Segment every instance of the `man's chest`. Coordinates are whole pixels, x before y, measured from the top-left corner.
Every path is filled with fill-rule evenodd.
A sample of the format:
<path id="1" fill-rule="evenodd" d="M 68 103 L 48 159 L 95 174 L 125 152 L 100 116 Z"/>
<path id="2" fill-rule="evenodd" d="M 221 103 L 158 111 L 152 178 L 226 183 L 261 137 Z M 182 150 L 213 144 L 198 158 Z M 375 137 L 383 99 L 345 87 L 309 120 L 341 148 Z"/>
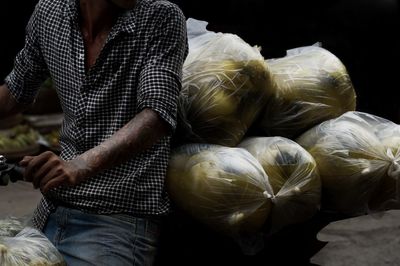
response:
<path id="1" fill-rule="evenodd" d="M 95 64 L 106 42 L 109 32 L 103 33 L 96 37 L 97 38 L 91 39 L 83 30 L 83 42 L 85 54 L 85 71 L 88 72 L 90 68 L 92 68 Z"/>
<path id="2" fill-rule="evenodd" d="M 132 75 L 137 75 L 144 66 L 148 49 L 148 42 L 133 34 L 119 33 L 111 32 L 93 40 L 86 39 L 82 32 L 76 29 L 69 29 L 62 34 L 58 35 L 56 40 L 51 36 L 45 38 L 44 43 L 46 43 L 43 50 L 43 54 L 51 76 L 55 78 L 59 77 L 62 82 L 72 83 L 75 88 L 78 86 L 102 86 L 98 82 L 103 83 L 107 83 L 111 80 L 129 78 L 133 78 Z"/>
<path id="3" fill-rule="evenodd" d="M 82 74 L 86 72 L 95 65 L 100 65 L 95 69 L 100 70 L 103 66 L 108 67 L 111 60 L 114 66 L 123 59 L 135 57 L 134 58 L 140 61 L 141 57 L 145 56 L 148 45 L 148 39 L 145 34 L 142 34 L 142 25 L 135 27 L 135 30 L 128 32 L 119 24 L 113 26 L 113 28 L 103 32 L 96 37 L 91 39 L 76 21 L 66 20 L 58 20 L 51 24 L 45 24 L 40 32 L 40 47 L 50 72 L 67 71 L 71 71 Z"/>

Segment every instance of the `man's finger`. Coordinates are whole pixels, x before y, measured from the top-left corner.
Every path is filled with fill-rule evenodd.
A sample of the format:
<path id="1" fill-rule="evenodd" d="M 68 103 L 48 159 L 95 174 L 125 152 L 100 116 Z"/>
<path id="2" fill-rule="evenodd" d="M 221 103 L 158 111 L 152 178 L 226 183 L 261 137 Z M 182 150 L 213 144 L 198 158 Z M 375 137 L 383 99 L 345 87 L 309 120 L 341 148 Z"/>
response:
<path id="1" fill-rule="evenodd" d="M 64 183 L 66 181 L 63 178 L 59 177 L 51 179 L 42 187 L 44 188 L 40 191 L 44 194 L 45 194 L 50 190 L 54 188 L 58 187 Z"/>
<path id="2" fill-rule="evenodd" d="M 29 181 L 29 182 L 33 180 L 33 175 L 34 171 L 35 171 L 41 167 L 44 163 L 48 161 L 48 160 L 52 155 L 52 153 L 48 153 L 46 152 L 34 157 L 33 157 L 30 161 L 26 166 L 26 168 L 24 172 L 24 180 Z"/>
<path id="3" fill-rule="evenodd" d="M 62 173 L 58 167 L 53 167 L 50 171 L 46 173 L 46 175 L 42 178 L 41 178 L 39 186 L 42 192 L 47 183 L 52 179 L 58 178 L 60 177 L 60 173 Z"/>
<path id="4" fill-rule="evenodd" d="M 20 166 L 24 167 L 35 157 L 33 156 L 24 156 L 23 158 L 19 163 Z"/>
<path id="5" fill-rule="evenodd" d="M 53 168 L 55 168 L 58 164 L 59 162 L 56 160 L 47 160 L 44 164 L 33 173 L 32 174 L 32 182 L 34 186 L 34 188 L 38 188 L 40 186 L 42 178 L 46 176 L 47 174 L 47 173 L 51 172 Z"/>

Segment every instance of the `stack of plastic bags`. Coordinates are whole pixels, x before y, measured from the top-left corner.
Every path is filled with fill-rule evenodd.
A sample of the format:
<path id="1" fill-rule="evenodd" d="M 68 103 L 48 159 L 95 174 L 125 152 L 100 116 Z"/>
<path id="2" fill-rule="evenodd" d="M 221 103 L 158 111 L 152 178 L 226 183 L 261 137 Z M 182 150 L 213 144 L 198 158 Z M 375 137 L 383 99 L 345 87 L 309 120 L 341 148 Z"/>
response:
<path id="1" fill-rule="evenodd" d="M 337 57 L 325 49 L 316 45 L 289 50 L 284 58 L 265 60 L 257 47 L 252 47 L 235 34 L 217 33 L 206 30 L 207 22 L 188 19 L 189 53 L 183 68 L 183 87 L 179 100 L 180 127 L 178 133 L 181 146 L 174 149 L 170 162 L 167 180 L 168 191 L 174 203 L 183 210 L 215 230 L 234 237 L 245 250 L 244 237 L 260 234 L 269 235 L 289 225 L 308 221 L 318 210 L 331 211 L 352 215 L 400 207 L 399 188 L 400 127 L 392 122 L 370 115 L 356 112 L 356 94 L 346 68 Z M 256 131 L 257 137 L 252 136 Z"/>
<path id="2" fill-rule="evenodd" d="M 207 22 L 188 19 L 189 53 L 183 67 L 183 86 L 179 99 L 180 134 L 186 142 L 199 142 L 235 147 L 248 133 L 250 127 L 266 136 L 280 136 L 293 139 L 312 127 L 322 122 L 339 116 L 348 111 L 354 111 L 356 107 L 356 94 L 346 68 L 338 58 L 327 50 L 316 45 L 298 48 L 287 51 L 287 57 L 265 60 L 257 47 L 252 47 L 238 36 L 233 34 L 207 31 Z"/>

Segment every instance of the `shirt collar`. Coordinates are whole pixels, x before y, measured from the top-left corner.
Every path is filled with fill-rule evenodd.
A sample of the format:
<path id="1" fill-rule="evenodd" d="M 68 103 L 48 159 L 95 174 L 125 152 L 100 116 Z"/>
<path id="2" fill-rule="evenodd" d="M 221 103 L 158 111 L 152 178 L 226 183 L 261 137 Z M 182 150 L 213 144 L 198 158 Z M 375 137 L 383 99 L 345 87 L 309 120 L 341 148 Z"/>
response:
<path id="1" fill-rule="evenodd" d="M 66 16 L 72 19 L 78 19 L 78 4 L 79 0 L 66 0 L 66 4 L 64 12 Z"/>
<path id="2" fill-rule="evenodd" d="M 138 0 L 136 6 L 131 10 L 124 11 L 118 18 L 113 30 L 114 34 L 118 34 L 120 32 L 133 33 L 135 29 L 135 23 L 136 25 L 135 16 L 136 14 L 138 9 L 142 3 L 143 2 L 142 0 Z M 79 0 L 66 0 L 67 4 L 65 8 L 65 12 L 64 12 L 67 17 L 73 20 L 78 21 L 79 13 Z"/>
<path id="3" fill-rule="evenodd" d="M 125 11 L 125 12 L 121 14 L 117 20 L 115 27 L 117 31 L 119 31 L 129 33 L 133 33 L 135 29 L 136 22 L 135 17 L 136 12 L 136 8 L 133 10 Z"/>

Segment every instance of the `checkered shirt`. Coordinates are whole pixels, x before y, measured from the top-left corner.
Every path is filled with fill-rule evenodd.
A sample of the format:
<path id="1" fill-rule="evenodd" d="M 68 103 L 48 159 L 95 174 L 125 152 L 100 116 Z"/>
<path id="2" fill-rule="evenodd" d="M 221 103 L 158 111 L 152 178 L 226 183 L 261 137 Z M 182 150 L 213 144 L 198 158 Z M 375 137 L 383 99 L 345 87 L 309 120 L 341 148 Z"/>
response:
<path id="1" fill-rule="evenodd" d="M 122 127 L 144 108 L 150 108 L 155 111 L 174 129 L 176 125 L 177 100 L 181 86 L 182 65 L 187 54 L 186 21 L 181 11 L 175 4 L 162 0 L 139 0 L 135 8 L 120 15 L 109 36 L 95 64 L 89 71 L 85 72 L 85 51 L 79 24 L 79 0 L 40 0 L 33 13 L 27 27 L 25 46 L 16 57 L 14 68 L 5 81 L 16 100 L 21 103 L 32 103 L 40 85 L 49 75 L 53 79 L 65 116 L 62 127 L 60 141 L 62 149 L 61 158 L 68 161 L 101 143 Z M 61 203 L 83 211 L 96 214 L 127 213 L 135 215 L 163 215 L 169 211 L 170 203 L 164 185 L 169 156 L 171 136 L 163 138 L 152 147 L 119 166 L 105 171 L 75 187 L 60 187 L 52 190 L 42 198 L 34 214 L 33 225 L 42 230 L 49 214 Z"/>

